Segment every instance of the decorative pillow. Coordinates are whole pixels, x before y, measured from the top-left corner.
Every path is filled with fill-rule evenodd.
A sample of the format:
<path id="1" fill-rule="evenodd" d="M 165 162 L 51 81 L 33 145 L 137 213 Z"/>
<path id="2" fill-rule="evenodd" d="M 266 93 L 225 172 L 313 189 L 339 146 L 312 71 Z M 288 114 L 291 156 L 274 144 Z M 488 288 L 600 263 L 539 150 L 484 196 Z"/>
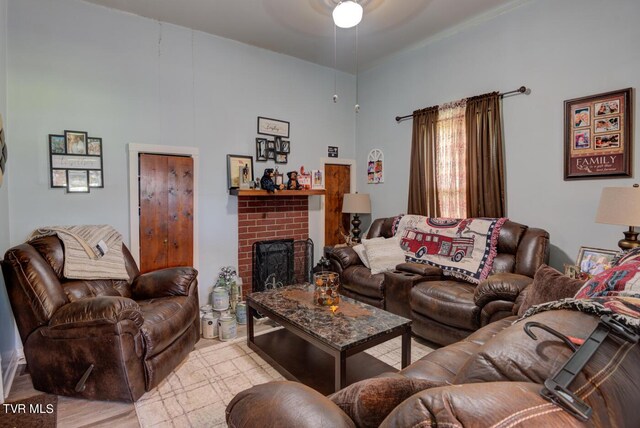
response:
<path id="1" fill-rule="evenodd" d="M 534 276 L 534 280 L 532 284 L 528 286 L 525 297 L 518 311 L 519 318 L 532 306 L 571 297 L 584 285 L 584 281 L 567 277 L 555 269 L 545 264 L 539 267 Z"/>
<path id="2" fill-rule="evenodd" d="M 366 250 L 366 256 L 370 265 L 371 273 L 375 274 L 393 270 L 396 265 L 405 262 L 405 257 L 404 252 L 400 247 L 399 239 L 395 238 L 384 239 L 364 240 L 363 244 Z"/>
<path id="3" fill-rule="evenodd" d="M 592 277 L 575 295 L 575 299 L 595 298 L 609 296 L 623 296 L 636 297 L 640 298 L 640 260 L 631 260 L 620 264 Z"/>
<path id="4" fill-rule="evenodd" d="M 378 427 L 391 411 L 411 395 L 435 386 L 433 382 L 427 380 L 399 377 L 372 378 L 355 383 L 337 392 L 329 397 L 338 406 L 355 422 L 358 427 Z"/>

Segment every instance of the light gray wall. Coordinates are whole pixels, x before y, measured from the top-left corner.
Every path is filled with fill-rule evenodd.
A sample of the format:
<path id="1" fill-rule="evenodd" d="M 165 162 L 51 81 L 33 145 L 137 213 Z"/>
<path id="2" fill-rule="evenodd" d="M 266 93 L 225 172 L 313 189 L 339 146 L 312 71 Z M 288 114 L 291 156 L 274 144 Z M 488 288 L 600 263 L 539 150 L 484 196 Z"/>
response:
<path id="1" fill-rule="evenodd" d="M 385 184 L 367 186 L 365 173 L 359 174 L 359 190 L 371 194 L 373 218 L 406 212 L 409 162 L 412 125 L 410 120 L 397 125 L 394 116 L 410 114 L 413 110 L 495 90 L 506 91 L 525 85 L 532 89 L 531 95 L 506 98 L 503 103 L 506 161 L 508 216 L 515 221 L 549 230 L 553 244 L 551 262 L 556 268 L 576 257 L 580 245 L 616 249 L 624 227 L 596 224 L 594 220 L 601 189 L 606 186 L 630 186 L 635 180 L 631 179 L 572 181 L 563 181 L 563 100 L 624 88 L 640 86 L 640 51 L 637 46 L 640 35 L 640 3 L 636 0 L 538 0 L 527 2 L 507 13 L 420 48 L 398 54 L 379 66 L 361 74 L 359 81 L 361 111 L 358 120 L 356 149 L 359 168 L 363 172 L 369 149 L 382 148 L 385 155 Z M 638 171 L 640 157 L 635 149 L 634 171 Z M 634 121 L 638 123 L 640 109 L 634 108 Z"/>
<path id="2" fill-rule="evenodd" d="M 129 238 L 128 178 L 126 144 L 133 143 L 199 147 L 200 154 L 199 208 L 200 230 L 200 296 L 203 301 L 221 265 L 237 265 L 237 198 L 228 196 L 226 188 L 226 153 L 255 155 L 256 116 L 279 118 L 291 122 L 291 152 L 288 164 L 279 166 L 282 172 L 301 168 L 318 169 L 320 157 L 326 156 L 327 145 L 338 145 L 343 158 L 355 157 L 354 76 L 338 72 L 341 103 L 333 104 L 333 70 L 286 56 L 206 34 L 112 10 L 75 0 L 44 2 L 37 0 L 9 0 L 9 109 L 11 113 L 12 181 L 10 196 L 12 244 L 22 242 L 37 226 L 59 224 L 111 224 Z M 90 135 L 103 137 L 105 189 L 91 189 L 91 194 L 65 194 L 63 189 L 49 189 L 47 135 L 62 132 L 66 129 L 88 131 Z M 321 243 L 316 210 L 310 214 L 311 238 Z M 270 163 L 255 163 L 254 172 L 258 178 Z"/>
<path id="3" fill-rule="evenodd" d="M 2 362 L 0 369 L 0 384 L 13 357 L 15 338 L 14 322 L 11 309 L 7 295 L 3 277 L 0 274 L 0 355 Z M 3 119 L 5 131 L 10 125 L 9 119 L 7 115 L 7 64 L 6 60 L 7 54 L 7 0 L 0 0 L 0 113 Z M 0 260 L 5 251 L 10 245 L 10 229 L 8 199 L 9 179 L 7 170 L 4 177 L 4 182 L 0 190 Z M 9 151 L 9 160 L 7 169 L 11 163 L 11 151 Z M 0 402 L 4 401 L 1 395 Z M 6 142 L 10 142 L 8 137 Z M 0 391 L 4 388 L 0 387 Z"/>

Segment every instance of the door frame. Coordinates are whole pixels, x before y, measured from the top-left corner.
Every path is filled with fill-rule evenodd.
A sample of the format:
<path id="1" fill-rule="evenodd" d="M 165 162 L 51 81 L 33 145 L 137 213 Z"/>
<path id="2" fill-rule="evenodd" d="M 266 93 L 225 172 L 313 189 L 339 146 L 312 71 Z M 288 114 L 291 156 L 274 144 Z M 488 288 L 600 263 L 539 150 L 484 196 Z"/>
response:
<path id="1" fill-rule="evenodd" d="M 356 192 L 357 188 L 356 159 L 334 158 L 324 157 L 320 159 L 323 170 L 323 172 L 326 171 L 326 164 L 345 165 L 350 166 L 350 192 Z M 324 248 L 325 244 L 325 198 L 321 198 L 322 200 L 321 204 L 320 213 L 322 220 L 320 223 L 320 235 L 322 240 L 322 244 L 320 248 Z M 323 255 L 322 251 L 320 254 Z"/>
<path id="2" fill-rule="evenodd" d="M 128 148 L 129 178 L 130 232 L 130 251 L 138 266 L 140 265 L 139 215 L 139 169 L 138 158 L 139 154 L 153 154 L 173 156 L 190 156 L 193 160 L 194 175 L 193 182 L 193 267 L 198 270 L 199 260 L 199 242 L 198 207 L 199 157 L 199 149 L 195 147 L 169 146 L 129 143 Z"/>

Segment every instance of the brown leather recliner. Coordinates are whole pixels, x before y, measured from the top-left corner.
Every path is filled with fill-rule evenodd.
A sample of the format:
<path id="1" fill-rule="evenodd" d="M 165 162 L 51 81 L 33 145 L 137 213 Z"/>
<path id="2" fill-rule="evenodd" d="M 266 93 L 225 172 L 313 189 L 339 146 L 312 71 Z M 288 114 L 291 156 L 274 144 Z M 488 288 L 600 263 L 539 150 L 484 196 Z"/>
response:
<path id="1" fill-rule="evenodd" d="M 498 252 L 489 277 L 478 285 L 444 275 L 439 267 L 414 263 L 399 264 L 396 271 L 372 275 L 370 270 L 364 266 L 353 249 L 349 247 L 332 248 L 328 253 L 333 269 L 341 274 L 341 294 L 390 311 L 413 320 L 412 332 L 421 337 L 442 345 L 450 344 L 466 337 L 478 328 L 511 315 L 517 297 L 524 288 L 532 282 L 536 270 L 549 259 L 549 234 L 544 230 L 530 227 L 508 220 L 501 229 L 498 240 Z M 368 232 L 367 238 L 382 237 L 388 238 L 392 236 L 393 217 L 374 220 Z"/>
<path id="2" fill-rule="evenodd" d="M 24 352 L 35 389 L 49 393 L 91 399 L 134 402 L 145 392 L 157 386 L 190 352 L 199 338 L 199 307 L 197 285 L 197 271 L 189 267 L 168 268 L 141 275 L 130 253 L 123 244 L 123 250 L 130 281 L 118 280 L 73 280 L 63 277 L 64 247 L 56 236 L 48 236 L 8 249 L 1 264 L 10 301 L 24 348 Z M 85 383 L 80 380 L 88 373 Z"/>
<path id="3" fill-rule="evenodd" d="M 308 428 L 313 427 L 515 427 L 636 427 L 640 425 L 640 383 L 636 381 L 640 371 L 640 347 L 609 336 L 568 388 L 574 392 L 594 410 L 588 422 L 580 421 L 558 406 L 544 399 L 540 394 L 545 379 L 555 374 L 571 355 L 572 351 L 558 338 L 541 330 L 535 330 L 538 340 L 529 338 L 523 330 L 523 322 L 513 324 L 515 316 L 487 325 L 463 340 L 434 351 L 396 374 L 389 374 L 356 383 L 327 397 L 297 382 L 272 382 L 256 386 L 239 393 L 227 406 L 227 421 L 230 427 L 239 428 L 265 426 Z M 527 320 L 540 322 L 566 335 L 582 338 L 589 336 L 599 319 L 589 314 L 565 310 L 557 310 L 537 314 Z"/>

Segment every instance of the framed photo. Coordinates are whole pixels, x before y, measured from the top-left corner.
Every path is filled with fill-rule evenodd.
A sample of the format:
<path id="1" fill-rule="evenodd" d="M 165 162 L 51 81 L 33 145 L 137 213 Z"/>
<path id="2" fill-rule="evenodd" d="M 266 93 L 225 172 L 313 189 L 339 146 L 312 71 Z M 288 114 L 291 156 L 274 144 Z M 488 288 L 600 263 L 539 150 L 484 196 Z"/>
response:
<path id="1" fill-rule="evenodd" d="M 103 178 L 102 175 L 102 171 L 100 170 L 91 170 L 93 171 L 89 171 L 89 187 L 92 188 L 104 188 Z"/>
<path id="2" fill-rule="evenodd" d="M 288 163 L 288 155 L 284 153 L 275 153 L 275 163 L 280 164 L 284 164 Z"/>
<path id="3" fill-rule="evenodd" d="M 310 189 L 312 184 L 312 181 L 311 174 L 299 174 L 298 177 L 298 182 L 300 186 L 304 189 Z"/>
<path id="4" fill-rule="evenodd" d="M 256 161 L 259 162 L 266 162 L 268 158 L 267 144 L 267 140 L 264 138 L 256 138 Z"/>
<path id="5" fill-rule="evenodd" d="M 236 188 L 240 188 L 241 183 L 247 183 L 254 180 L 253 169 L 253 159 L 251 156 L 237 155 L 227 155 L 227 180 L 229 189 Z"/>
<path id="6" fill-rule="evenodd" d="M 564 101 L 565 118 L 564 167 L 564 180 L 599 178 L 618 178 L 631 177 L 633 137 L 632 132 L 632 88 L 620 90 Z"/>
<path id="7" fill-rule="evenodd" d="M 100 138 L 92 137 L 88 137 L 87 140 L 87 154 L 90 155 L 101 156 L 102 154 L 102 139 Z"/>
<path id="8" fill-rule="evenodd" d="M 66 130 L 64 131 L 66 146 L 66 153 L 68 154 L 87 155 L 87 133 L 80 131 L 70 131 Z"/>
<path id="9" fill-rule="evenodd" d="M 72 193 L 89 193 L 89 187 L 88 170 L 67 170 L 67 192 Z"/>
<path id="10" fill-rule="evenodd" d="M 269 135 L 282 137 L 289 138 L 290 123 L 286 121 L 263 117 L 258 117 L 257 122 L 257 133 L 263 135 Z"/>
<path id="11" fill-rule="evenodd" d="M 54 135 L 50 134 L 49 136 L 50 154 L 66 154 L 66 143 L 64 135 Z"/>
<path id="12" fill-rule="evenodd" d="M 62 169 L 51 169 L 51 188 L 67 188 L 67 175 L 66 170 Z"/>
<path id="13" fill-rule="evenodd" d="M 290 141 L 288 140 L 281 140 L 281 148 L 280 153 L 290 154 Z"/>
<path id="14" fill-rule="evenodd" d="M 611 250 L 587 247 L 581 247 L 579 251 L 576 263 L 580 273 L 585 274 L 589 277 L 598 274 L 611 267 L 611 263 L 618 253 L 618 250 Z"/>
<path id="15" fill-rule="evenodd" d="M 564 275 L 572 279 L 577 279 L 580 272 L 579 267 L 575 265 L 564 264 Z"/>
<path id="16" fill-rule="evenodd" d="M 274 140 L 274 144 L 275 152 L 278 153 L 282 153 L 282 138 L 280 137 L 275 137 Z"/>
<path id="17" fill-rule="evenodd" d="M 313 170 L 311 175 L 312 179 L 312 189 L 323 189 L 324 187 L 324 180 L 323 171 L 321 170 Z"/>

